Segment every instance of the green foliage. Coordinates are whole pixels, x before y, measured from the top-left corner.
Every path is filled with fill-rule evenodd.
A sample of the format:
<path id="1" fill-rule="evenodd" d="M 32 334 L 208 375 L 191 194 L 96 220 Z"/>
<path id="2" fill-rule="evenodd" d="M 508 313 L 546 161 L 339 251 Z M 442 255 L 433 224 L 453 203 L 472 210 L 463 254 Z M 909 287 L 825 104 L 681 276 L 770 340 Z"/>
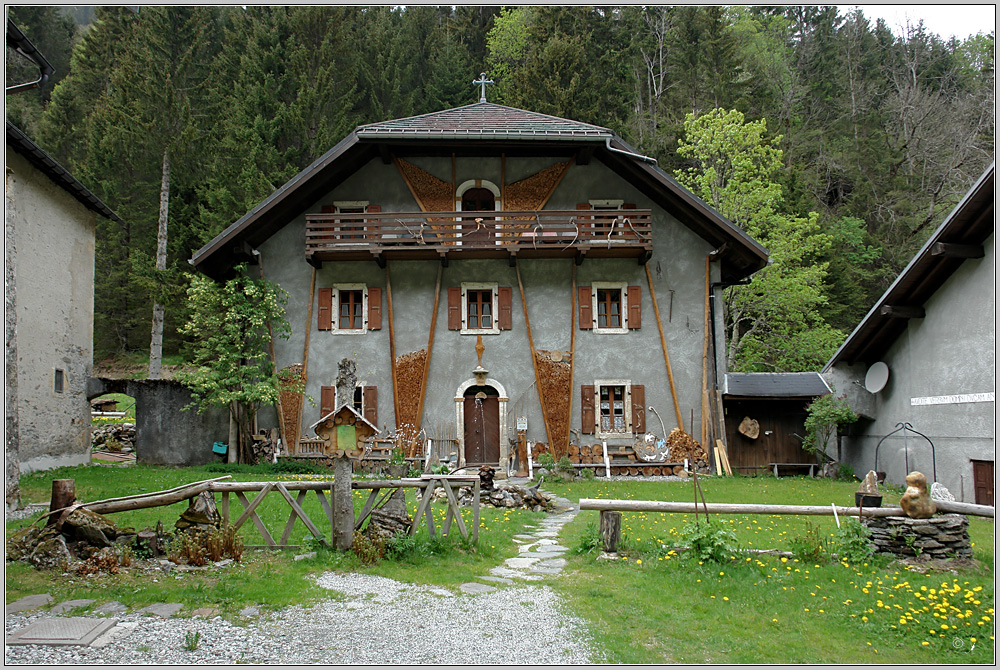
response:
<path id="1" fill-rule="evenodd" d="M 843 519 L 840 526 L 835 532 L 834 539 L 830 545 L 831 552 L 837 555 L 838 559 L 851 565 L 856 565 L 871 560 L 874 555 L 874 548 L 870 541 L 870 532 L 865 526 L 855 519 Z"/>
<path id="2" fill-rule="evenodd" d="M 807 563 L 817 563 L 823 560 L 826 553 L 825 540 L 818 527 L 814 524 L 807 522 L 804 528 L 802 534 L 791 537 L 789 541 L 793 555 L 801 561 Z"/>
<path id="3" fill-rule="evenodd" d="M 199 645 L 201 636 L 200 632 L 185 631 L 185 635 L 183 648 L 187 651 L 195 651 Z"/>
<path id="4" fill-rule="evenodd" d="M 352 551 L 356 555 L 363 565 L 369 566 L 374 564 L 381 560 L 386 552 L 386 542 L 380 537 L 371 538 L 360 531 L 355 531 L 352 544 Z"/>
<path id="5" fill-rule="evenodd" d="M 544 452 L 537 457 L 534 461 L 535 465 L 541 468 L 552 469 L 555 464 L 554 456 L 549 452 Z"/>
<path id="6" fill-rule="evenodd" d="M 586 480 L 594 480 L 596 476 L 594 470 L 590 468 L 584 468 L 581 472 L 582 478 Z"/>
<path id="7" fill-rule="evenodd" d="M 574 465 L 570 460 L 568 456 L 562 456 L 559 460 L 557 464 L 557 469 L 563 471 L 567 472 L 571 472 L 575 471 Z"/>
<path id="8" fill-rule="evenodd" d="M 736 536 L 731 530 L 725 529 L 717 523 L 705 522 L 700 524 L 687 524 L 682 533 L 682 538 L 691 548 L 692 553 L 699 561 L 720 563 L 729 562 L 734 554 L 740 550 Z"/>
<path id="9" fill-rule="evenodd" d="M 815 399 L 807 407 L 807 415 L 804 425 L 807 432 L 803 448 L 810 452 L 825 451 L 830 439 L 836 435 L 837 431 L 857 421 L 859 417 L 851 408 L 844 395 L 836 396 L 832 393 Z"/>
<path id="10" fill-rule="evenodd" d="M 603 539 L 596 524 L 590 522 L 586 527 L 580 537 L 578 544 L 574 547 L 573 552 L 577 554 L 593 553 L 601 550 L 603 543 Z"/>
<path id="11" fill-rule="evenodd" d="M 236 267 L 236 276 L 221 286 L 206 278 L 193 276 L 188 293 L 191 318 L 180 330 L 194 341 L 192 361 L 197 368 L 195 372 L 178 374 L 178 379 L 191 390 L 193 406 L 202 411 L 210 407 L 229 407 L 232 416 L 240 427 L 239 462 L 246 463 L 250 456 L 250 430 L 259 405 L 276 403 L 280 388 L 278 377 L 268 355 L 267 346 L 273 336 L 287 338 L 291 331 L 284 314 L 285 293 L 280 287 L 264 280 L 250 278 L 245 265 Z"/>

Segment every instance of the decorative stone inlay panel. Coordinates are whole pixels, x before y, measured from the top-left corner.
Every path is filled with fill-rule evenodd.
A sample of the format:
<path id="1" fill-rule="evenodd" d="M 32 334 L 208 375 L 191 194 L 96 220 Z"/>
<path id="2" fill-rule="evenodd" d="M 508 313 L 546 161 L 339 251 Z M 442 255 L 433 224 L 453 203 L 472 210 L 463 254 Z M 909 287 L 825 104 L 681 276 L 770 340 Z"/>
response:
<path id="1" fill-rule="evenodd" d="M 950 514 L 936 516 L 929 519 L 912 519 L 908 517 L 867 517 L 862 520 L 871 533 L 871 541 L 877 552 L 891 554 L 897 556 L 916 556 L 918 552 L 931 558 L 970 558 L 972 554 L 971 544 L 968 532 L 968 520 L 964 515 Z"/>

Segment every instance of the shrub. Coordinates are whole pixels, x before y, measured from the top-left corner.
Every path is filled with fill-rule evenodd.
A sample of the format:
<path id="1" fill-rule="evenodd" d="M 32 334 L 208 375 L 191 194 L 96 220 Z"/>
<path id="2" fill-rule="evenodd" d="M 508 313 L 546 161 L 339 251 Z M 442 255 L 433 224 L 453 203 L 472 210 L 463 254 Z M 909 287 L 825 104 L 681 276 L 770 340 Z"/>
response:
<path id="1" fill-rule="evenodd" d="M 802 561 L 814 563 L 818 562 L 824 557 L 825 553 L 824 541 L 817 526 L 807 522 L 804 531 L 802 535 L 790 538 L 791 551 L 795 557 Z"/>
<path id="2" fill-rule="evenodd" d="M 738 541 L 734 533 L 710 522 L 698 525 L 688 524 L 684 529 L 682 534 L 685 541 L 690 545 L 693 555 L 702 561 L 723 562 L 728 561 L 733 554 L 739 551 Z"/>
<path id="3" fill-rule="evenodd" d="M 598 551 L 602 548 L 602 537 L 596 524 L 590 522 L 585 529 L 577 545 L 574 549 L 574 553 L 579 554 L 584 554 L 591 553 Z"/>
<path id="4" fill-rule="evenodd" d="M 835 533 L 833 543 L 833 549 L 841 560 L 853 564 L 871 560 L 874 554 L 874 549 L 869 541 L 870 531 L 859 521 L 851 519 L 845 519 Z"/>
<path id="5" fill-rule="evenodd" d="M 591 468 L 584 468 L 581 472 L 582 478 L 586 480 L 593 480 L 596 476 L 594 470 Z"/>
<path id="6" fill-rule="evenodd" d="M 534 461 L 537 466 L 541 468 L 552 469 L 555 464 L 555 460 L 552 454 L 548 452 L 546 452 L 539 455 Z"/>
<path id="7" fill-rule="evenodd" d="M 385 558 L 392 560 L 399 561 L 410 557 L 418 553 L 418 542 L 416 538 L 405 532 L 400 532 L 395 535 L 386 542 L 385 547 Z"/>
<path id="8" fill-rule="evenodd" d="M 385 542 L 380 538 L 370 538 L 359 531 L 355 531 L 353 538 L 352 550 L 359 559 L 365 565 L 373 565 L 383 558 L 385 554 Z"/>

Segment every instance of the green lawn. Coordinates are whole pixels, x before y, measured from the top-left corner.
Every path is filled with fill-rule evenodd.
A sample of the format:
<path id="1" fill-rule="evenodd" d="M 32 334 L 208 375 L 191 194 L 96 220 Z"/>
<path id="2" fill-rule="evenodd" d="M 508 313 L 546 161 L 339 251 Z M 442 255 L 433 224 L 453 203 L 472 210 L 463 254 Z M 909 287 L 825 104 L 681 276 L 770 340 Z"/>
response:
<path id="1" fill-rule="evenodd" d="M 617 560 L 597 560 L 598 551 L 571 552 L 565 574 L 548 582 L 565 597 L 570 611 L 586 620 L 604 660 L 615 663 L 907 663 L 940 664 L 992 663 L 994 652 L 994 523 L 988 519 L 970 518 L 975 562 L 950 572 L 921 573 L 881 558 L 855 562 L 834 560 L 827 552 L 815 560 L 742 553 L 741 549 L 795 550 L 808 535 L 824 542 L 829 553 L 837 530 L 834 518 L 763 515 L 712 515 L 712 527 L 731 531 L 738 545 L 720 562 L 700 561 L 690 552 L 674 550 L 686 544 L 685 529 L 693 523 L 693 515 L 632 513 L 623 515 L 623 551 Z M 408 582 L 452 587 L 481 575 L 517 551 L 510 537 L 542 518 L 542 514 L 486 508 L 482 511 L 479 546 L 431 537 L 422 529 L 400 557 L 364 566 L 357 557 L 319 549 L 316 559 L 293 562 L 287 552 L 248 551 L 242 562 L 225 570 L 175 577 L 126 574 L 69 578 L 37 571 L 22 564 L 7 563 L 7 603 L 29 593 L 49 592 L 57 599 L 79 598 L 116 599 L 133 607 L 160 601 L 181 602 L 193 607 L 218 606 L 228 615 L 249 604 L 274 608 L 331 597 L 306 576 L 328 570 L 367 572 Z M 24 501 L 47 502 L 53 478 L 75 478 L 78 499 L 91 500 L 170 488 L 180 484 L 219 476 L 218 467 L 176 468 L 96 465 L 24 475 L 21 480 Z M 856 484 L 810 478 L 701 478 L 706 501 L 784 504 L 851 505 Z M 546 483 L 546 489 L 571 499 L 596 498 L 681 501 L 694 500 L 690 482 L 612 482 L 590 481 Z M 147 527 L 159 520 L 170 529 L 187 503 L 112 515 L 119 526 Z M 592 547 L 599 513 L 584 510 L 564 530 L 559 542 L 574 549 Z M 282 499 L 273 493 L 261 507 L 261 515 L 273 535 L 279 535 L 290 512 Z M 235 481 L 287 481 L 314 476 L 275 473 L 273 468 L 239 468 L 232 474 Z M 310 493 L 304 508 L 313 520 L 324 518 L 318 500 Z M 263 542 L 249 522 L 240 531 L 247 545 Z M 297 522 L 292 540 L 308 546 L 306 529 Z M 895 504 L 900 491 L 889 491 L 884 504 Z M 368 492 L 355 492 L 355 507 L 360 508 Z M 31 520 L 8 524 L 8 535 Z M 445 507 L 434 507 L 439 527 Z M 412 490 L 408 495 L 411 514 L 415 507 Z M 233 501 L 234 517 L 243 508 Z"/>

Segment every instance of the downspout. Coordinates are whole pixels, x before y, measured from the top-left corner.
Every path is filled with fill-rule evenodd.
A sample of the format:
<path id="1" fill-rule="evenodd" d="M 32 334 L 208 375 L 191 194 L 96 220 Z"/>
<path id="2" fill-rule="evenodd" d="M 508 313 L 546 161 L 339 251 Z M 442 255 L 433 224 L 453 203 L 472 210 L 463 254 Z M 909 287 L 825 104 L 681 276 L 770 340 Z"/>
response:
<path id="1" fill-rule="evenodd" d="M 727 288 L 733 286 L 749 285 L 751 282 L 751 278 L 746 278 L 735 282 L 711 282 L 710 287 L 709 303 L 711 327 L 712 350 L 713 372 L 713 380 L 714 388 L 718 389 L 717 349 L 716 332 L 715 299 L 716 288 Z"/>
<path id="2" fill-rule="evenodd" d="M 18 27 L 7 19 L 7 30 L 8 38 L 16 44 L 15 50 L 39 67 L 39 78 L 32 82 L 6 87 L 5 94 L 17 93 L 34 88 L 39 88 L 47 82 L 50 75 L 55 71 L 42 53 L 37 50 Z"/>
<path id="3" fill-rule="evenodd" d="M 605 137 L 605 148 L 609 151 L 640 160 L 653 165 L 658 166 L 657 159 L 620 149 L 611 146 L 611 137 Z"/>

